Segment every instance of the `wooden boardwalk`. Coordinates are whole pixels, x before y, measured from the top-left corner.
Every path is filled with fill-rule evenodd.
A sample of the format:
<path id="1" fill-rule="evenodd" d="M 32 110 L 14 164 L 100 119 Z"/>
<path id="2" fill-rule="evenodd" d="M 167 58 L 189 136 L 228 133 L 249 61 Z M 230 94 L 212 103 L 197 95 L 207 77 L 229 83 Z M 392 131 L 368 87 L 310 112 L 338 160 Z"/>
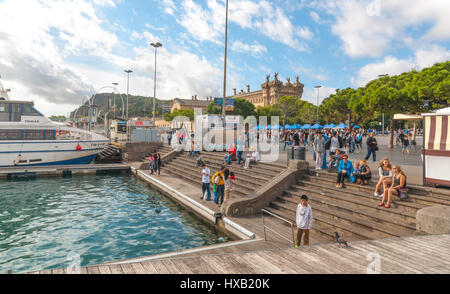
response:
<path id="1" fill-rule="evenodd" d="M 440 235 L 438 236 L 423 236 L 362 241 L 351 243 L 349 248 L 340 248 L 335 244 L 314 245 L 308 248 L 295 249 L 291 248 L 258 250 L 243 252 L 220 254 L 205 254 L 205 252 L 195 255 L 159 259 L 150 261 L 86 267 L 79 270 L 83 274 L 366 274 L 370 273 L 391 274 L 450 274 L 450 235 Z M 33 274 L 64 274 L 67 270 L 61 269 L 59 270 L 40 271 Z"/>

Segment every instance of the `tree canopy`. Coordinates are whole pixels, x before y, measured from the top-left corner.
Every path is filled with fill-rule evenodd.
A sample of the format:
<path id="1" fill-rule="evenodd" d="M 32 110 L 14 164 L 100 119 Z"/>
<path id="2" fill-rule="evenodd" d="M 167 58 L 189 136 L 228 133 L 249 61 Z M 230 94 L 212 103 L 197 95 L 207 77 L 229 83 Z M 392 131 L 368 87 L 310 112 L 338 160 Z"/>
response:
<path id="1" fill-rule="evenodd" d="M 253 104 L 246 100 L 241 98 L 236 98 L 235 100 L 234 111 L 230 112 L 227 112 L 227 115 L 239 115 L 243 117 L 244 119 L 248 117 L 249 116 L 255 116 L 256 114 L 255 107 Z M 222 108 L 217 106 L 216 106 L 214 102 L 212 102 L 208 105 L 207 110 L 207 114 L 222 114 Z"/>

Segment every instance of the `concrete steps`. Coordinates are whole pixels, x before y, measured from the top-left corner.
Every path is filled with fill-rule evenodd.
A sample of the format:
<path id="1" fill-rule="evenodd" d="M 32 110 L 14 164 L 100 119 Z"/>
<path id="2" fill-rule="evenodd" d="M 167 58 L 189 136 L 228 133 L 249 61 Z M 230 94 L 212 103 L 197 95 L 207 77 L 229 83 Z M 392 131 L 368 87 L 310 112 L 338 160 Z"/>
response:
<path id="1" fill-rule="evenodd" d="M 361 208 L 357 208 L 353 205 L 349 203 L 341 202 L 331 197 L 322 197 L 316 194 L 310 195 L 311 203 L 315 210 L 320 210 L 326 213 L 334 215 L 336 217 L 348 219 L 348 220 L 369 228 L 376 227 L 378 231 L 393 236 L 409 236 L 415 232 L 415 222 L 408 222 L 398 218 L 394 215 L 380 209 L 375 211 L 367 207 Z M 294 213 L 300 200 L 301 194 L 292 194 L 292 193 L 285 196 L 279 196 L 276 200 L 284 203 L 289 204 Z"/>
<path id="2" fill-rule="evenodd" d="M 243 168 L 233 164 L 231 165 L 224 164 L 223 161 L 212 160 L 206 155 L 204 155 L 203 160 L 207 165 L 210 169 L 219 170 L 221 166 L 225 166 L 231 171 L 235 172 L 235 174 L 240 175 L 244 177 L 249 176 L 262 183 L 266 183 L 267 181 L 280 174 L 283 170 L 275 172 L 271 171 L 260 170 L 259 166 L 253 166 L 248 169 Z M 184 154 L 177 157 L 177 158 L 183 158 L 184 162 L 189 162 L 196 165 L 197 163 L 197 159 Z"/>
<path id="3" fill-rule="evenodd" d="M 184 166 L 180 166 L 176 164 L 170 162 L 163 167 L 162 166 L 162 171 L 169 173 L 177 177 L 179 177 L 189 182 L 197 184 L 201 187 L 202 183 L 202 177 L 200 173 L 201 169 L 194 170 L 188 167 Z M 251 193 L 253 190 L 244 186 L 237 181 L 234 187 L 233 192 L 235 196 L 243 197 Z M 211 193 L 213 190 L 213 186 L 211 183 Z"/>
<path id="4" fill-rule="evenodd" d="M 417 234 L 416 227 L 416 215 L 419 209 L 432 205 L 448 205 L 448 199 L 445 191 L 428 191 L 419 187 L 411 187 L 409 191 L 410 201 L 401 201 L 395 198 L 391 209 L 377 208 L 380 198 L 373 197 L 374 184 L 364 187 L 353 184 L 348 184 L 346 189 L 336 189 L 336 174 L 323 171 L 310 171 L 309 174 L 304 175 L 297 183 L 278 195 L 267 209 L 274 213 L 295 222 L 296 211 L 301 195 L 305 194 L 309 196 L 314 218 L 313 232 L 326 236 L 332 237 L 336 231 L 346 239 L 350 241 L 372 239 L 413 236 Z"/>
<path id="5" fill-rule="evenodd" d="M 237 179 L 239 179 L 239 184 L 244 184 L 246 187 L 254 189 L 258 188 L 266 182 L 266 181 L 261 180 L 257 179 L 256 181 L 251 180 L 247 177 L 242 172 L 238 172 L 235 170 L 232 171 L 236 174 Z M 197 167 L 196 163 L 193 162 L 183 157 L 179 157 L 169 162 L 178 165 L 176 166 L 181 166 L 188 167 L 192 169 L 194 169 L 200 173 L 202 168 L 198 167 Z M 218 171 L 220 167 L 217 167 L 213 170 Z"/>
<path id="6" fill-rule="evenodd" d="M 333 201 L 336 203 L 346 205 L 351 205 L 354 209 L 358 209 L 368 210 L 374 213 L 409 223 L 412 225 L 415 224 L 415 219 L 417 208 L 405 209 L 398 208 L 393 207 L 391 210 L 387 211 L 383 208 L 376 207 L 380 200 L 377 198 L 370 198 L 357 193 L 348 193 L 350 192 L 336 189 L 331 189 L 325 188 L 313 182 L 310 182 L 303 180 L 296 185 L 292 186 L 296 191 L 290 190 L 285 192 L 287 195 L 296 196 L 307 194 L 323 201 Z"/>
<path id="7" fill-rule="evenodd" d="M 243 169 L 247 174 L 251 174 L 262 179 L 266 179 L 271 178 L 279 174 L 287 168 L 285 167 L 277 166 L 274 168 L 268 168 L 266 164 L 258 163 L 257 165 L 253 165 L 248 169 Z M 211 155 L 211 153 L 203 153 L 203 160 L 206 164 L 219 167 L 223 165 L 229 168 L 233 168 L 233 166 L 237 166 L 237 162 L 232 162 L 232 165 L 225 164 L 223 156 L 219 157 Z"/>
<path id="8" fill-rule="evenodd" d="M 285 168 L 277 165 L 273 167 L 265 164 L 263 166 L 259 165 L 246 169 L 232 165 L 225 165 L 230 171 L 235 173 L 236 177 L 236 181 L 233 192 L 235 196 L 244 197 L 259 189 L 262 186 L 285 170 Z M 202 176 L 201 175 L 201 168 L 197 166 L 197 157 L 190 157 L 188 153 L 184 152 L 169 161 L 164 163 L 162 170 L 173 175 L 175 175 L 185 180 L 201 185 Z M 220 158 L 220 154 L 209 153 L 202 153 L 203 161 L 207 164 L 211 171 L 211 175 L 219 171 L 221 166 L 224 165 L 223 158 Z"/>
<path id="9" fill-rule="evenodd" d="M 450 196 L 446 194 L 450 192 L 440 188 L 441 192 L 436 189 L 432 192 L 428 192 L 427 188 L 414 186 L 408 186 L 408 194 L 410 199 L 406 202 L 400 201 L 398 197 L 394 197 L 394 202 L 400 205 L 402 203 L 413 203 L 418 204 L 419 209 L 426 206 L 445 205 L 450 205 Z M 310 173 L 312 181 L 330 186 L 335 186 L 336 182 L 337 175 L 334 173 L 329 173 L 325 171 L 316 171 L 311 170 Z M 350 190 L 365 193 L 369 196 L 372 196 L 375 190 L 375 186 L 377 182 L 376 178 L 370 182 L 368 186 L 359 187 L 359 185 L 348 183 L 346 185 L 346 190 Z"/>

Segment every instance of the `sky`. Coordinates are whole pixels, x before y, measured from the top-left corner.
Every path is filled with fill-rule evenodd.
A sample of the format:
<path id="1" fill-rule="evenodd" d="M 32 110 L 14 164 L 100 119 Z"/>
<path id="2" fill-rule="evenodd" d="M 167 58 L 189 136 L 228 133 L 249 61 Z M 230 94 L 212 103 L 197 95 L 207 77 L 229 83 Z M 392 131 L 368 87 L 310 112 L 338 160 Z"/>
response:
<path id="1" fill-rule="evenodd" d="M 126 94 L 127 84 L 126 68 L 134 71 L 130 76 L 130 94 L 136 95 L 153 96 L 155 51 L 148 43 L 161 42 L 164 46 L 158 50 L 157 67 L 157 97 L 168 100 L 176 97 L 190 99 L 194 94 L 201 98 L 222 96 L 225 28 L 225 0 L 0 0 L 0 75 L 4 86 L 11 89 L 10 98 L 34 101 L 38 110 L 47 115 L 66 115 L 80 104 L 85 96 L 90 96 L 97 92 L 113 92 L 111 83 L 118 82 L 117 90 Z M 239 91 L 250 84 L 252 90 L 260 90 L 267 74 L 278 73 L 283 82 L 289 77 L 294 80 L 297 75 L 305 86 L 303 99 L 316 104 L 318 94 L 321 101 L 338 89 L 363 86 L 381 74 L 393 75 L 414 69 L 419 70 L 439 62 L 450 60 L 450 0 L 444 0 L 246 0 L 229 0 L 228 61 L 227 94 L 231 95 L 234 87 Z M 322 85 L 319 94 L 314 87 Z"/>

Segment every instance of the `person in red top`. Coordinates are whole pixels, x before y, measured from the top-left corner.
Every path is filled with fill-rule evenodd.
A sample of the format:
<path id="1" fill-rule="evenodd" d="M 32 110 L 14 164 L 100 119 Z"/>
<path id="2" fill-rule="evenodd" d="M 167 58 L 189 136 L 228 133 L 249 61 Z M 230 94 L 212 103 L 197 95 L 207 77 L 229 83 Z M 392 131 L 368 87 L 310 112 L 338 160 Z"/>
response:
<path id="1" fill-rule="evenodd" d="M 229 152 L 225 155 L 224 159 L 229 165 L 231 164 L 231 160 L 235 158 L 236 158 L 236 148 L 234 144 L 228 151 Z"/>

